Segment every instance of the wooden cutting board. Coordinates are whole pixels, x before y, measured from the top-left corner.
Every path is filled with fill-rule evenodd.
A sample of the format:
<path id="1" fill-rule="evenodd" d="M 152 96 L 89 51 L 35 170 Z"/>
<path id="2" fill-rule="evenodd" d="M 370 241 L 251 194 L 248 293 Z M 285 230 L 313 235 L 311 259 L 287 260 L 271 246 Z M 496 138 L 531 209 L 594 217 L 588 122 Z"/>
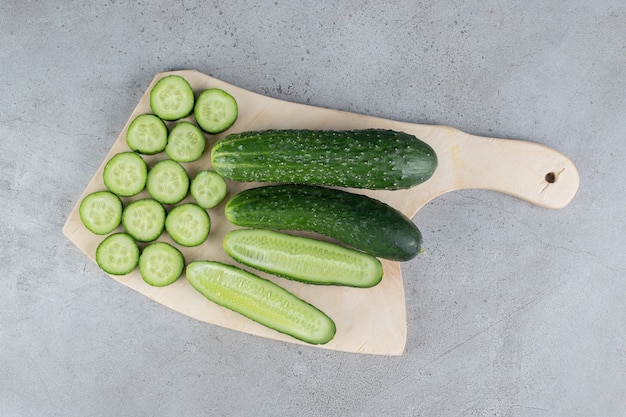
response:
<path id="1" fill-rule="evenodd" d="M 158 73 L 149 86 L 100 167 L 78 200 L 63 229 L 64 234 L 95 263 L 95 249 L 103 238 L 92 234 L 83 227 L 78 214 L 78 206 L 83 197 L 92 192 L 105 189 L 102 178 L 103 165 L 116 153 L 127 150 L 125 135 L 130 122 L 139 114 L 150 112 L 149 93 L 155 82 L 166 75 L 177 74 L 186 78 L 196 92 L 213 87 L 224 89 L 235 97 L 239 105 L 239 117 L 233 127 L 223 134 L 207 137 L 209 147 L 200 161 L 184 164 L 192 178 L 201 169 L 211 169 L 209 148 L 226 133 L 273 128 L 355 129 L 377 127 L 403 131 L 413 134 L 434 147 L 439 159 L 439 166 L 433 177 L 426 182 L 408 190 L 394 191 L 373 191 L 353 190 L 381 200 L 413 218 L 417 211 L 430 200 L 446 192 L 463 189 L 486 189 L 507 193 L 542 207 L 558 209 L 567 205 L 576 193 L 579 182 L 578 170 L 569 159 L 548 147 L 525 141 L 488 138 L 469 135 L 451 127 L 407 123 L 283 101 L 248 91 L 193 70 Z M 336 321 L 337 331 L 335 338 L 321 348 L 351 352 L 386 355 L 401 355 L 404 351 L 407 329 L 404 291 L 400 263 L 383 260 L 384 278 L 377 287 L 366 289 L 307 285 L 259 273 L 324 311 Z M 166 288 L 155 288 L 147 285 L 136 271 L 126 276 L 110 276 L 115 280 L 176 311 L 198 320 L 263 337 L 294 343 L 303 343 L 265 327 L 210 302 L 194 290 L 183 277 Z M 193 248 L 180 248 L 188 262 L 203 259 L 216 260 L 234 264 L 221 247 L 223 235 L 234 228 L 223 216 L 224 204 L 208 211 L 212 222 L 209 239 L 201 246 Z M 260 184 L 228 182 L 230 197 L 239 191 Z M 144 157 L 149 166 L 167 156 L 163 153 Z M 165 233 L 159 240 L 173 243 Z M 146 190 L 131 199 L 147 197 Z M 428 240 L 423 243 L 428 251 Z M 182 202 L 192 201 L 190 196 Z M 410 262 L 420 262 L 419 257 Z"/>

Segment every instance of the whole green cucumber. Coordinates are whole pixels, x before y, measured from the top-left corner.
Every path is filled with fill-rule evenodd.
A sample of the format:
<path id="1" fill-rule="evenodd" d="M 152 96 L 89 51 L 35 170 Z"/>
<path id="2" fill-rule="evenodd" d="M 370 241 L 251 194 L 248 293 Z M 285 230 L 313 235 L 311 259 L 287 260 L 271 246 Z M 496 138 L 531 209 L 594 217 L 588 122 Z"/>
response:
<path id="1" fill-rule="evenodd" d="M 239 226 L 280 230 L 310 231 L 330 237 L 376 257 L 399 261 L 406 261 L 416 256 L 421 249 L 422 237 L 418 228 L 409 218 L 389 205 L 367 196 L 338 189 L 315 186 L 289 184 L 281 185 L 263 186 L 242 191 L 234 196 L 225 207 L 226 218 L 232 223 Z"/>
<path id="2" fill-rule="evenodd" d="M 214 170 L 222 176 L 239 181 L 285 183 L 334 186 L 368 189 L 405 189 L 424 182 L 432 176 L 438 164 L 436 153 L 429 145 L 407 133 L 382 129 L 365 129 L 340 131 L 326 130 L 268 130 L 237 133 L 228 135 L 217 143 L 212 150 L 211 157 Z"/>

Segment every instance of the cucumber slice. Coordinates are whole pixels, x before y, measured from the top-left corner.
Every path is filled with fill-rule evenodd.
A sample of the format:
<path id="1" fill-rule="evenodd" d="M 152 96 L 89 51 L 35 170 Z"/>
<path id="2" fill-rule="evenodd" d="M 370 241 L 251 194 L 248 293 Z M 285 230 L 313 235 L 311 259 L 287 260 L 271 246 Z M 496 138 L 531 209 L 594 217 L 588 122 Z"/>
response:
<path id="1" fill-rule="evenodd" d="M 168 131 L 166 126 L 162 119 L 152 114 L 143 114 L 136 117 L 129 126 L 126 136 L 126 141 L 129 148 L 142 154 L 151 155 L 161 152 L 165 149 L 168 139 Z"/>
<path id="2" fill-rule="evenodd" d="M 203 243 L 208 237 L 210 230 L 210 219 L 206 210 L 193 203 L 188 203 L 177 206 L 170 211 L 165 220 L 165 227 L 172 240 L 181 245 L 186 247 L 197 246 Z"/>
<path id="3" fill-rule="evenodd" d="M 119 197 L 110 191 L 97 191 L 86 196 L 81 202 L 79 208 L 79 214 L 82 222 L 87 229 L 93 233 L 99 235 L 104 235 L 109 233 L 119 226 L 122 217 L 123 205 Z"/>
<path id="4" fill-rule="evenodd" d="M 153 113 L 164 120 L 175 120 L 183 118 L 191 114 L 194 106 L 194 94 L 191 86 L 183 77 L 176 75 L 170 75 L 161 79 L 155 84 L 150 93 L 150 106 Z"/>
<path id="5" fill-rule="evenodd" d="M 96 250 L 96 261 L 100 268 L 109 274 L 114 275 L 124 275 L 128 274 L 134 270 L 138 263 L 140 254 L 139 247 L 133 238 L 128 233 L 115 233 L 106 237 L 98 246 Z"/>
<path id="6" fill-rule="evenodd" d="M 146 185 L 149 195 L 154 199 L 163 204 L 175 204 L 186 198 L 189 188 L 189 177 L 185 169 L 177 162 L 173 160 L 168 159 L 160 161 L 153 165 L 148 174 Z"/>
<path id="7" fill-rule="evenodd" d="M 164 242 L 155 242 L 145 247 L 139 258 L 139 271 L 144 281 L 150 285 L 157 287 L 161 287 L 169 285 L 176 281 L 182 274 L 184 269 L 185 261 L 181 252 L 173 246 Z"/>
<path id="8" fill-rule="evenodd" d="M 194 261 L 187 266 L 186 271 L 187 280 L 199 292 L 212 302 L 236 312 L 265 326 L 310 344 L 324 344 L 330 341 L 335 335 L 336 327 L 332 319 L 319 309 L 272 282 L 233 266 L 211 261 Z"/>
<path id="9" fill-rule="evenodd" d="M 273 231 L 260 229 L 240 229 L 229 232 L 224 238 L 223 245 L 227 253 L 234 259 L 245 265 L 289 279 L 314 284 L 341 285 L 364 288 L 375 286 L 381 281 L 383 274 L 382 264 L 378 259 L 370 255 L 335 244 L 310 238 L 290 235 Z"/>
<path id="10" fill-rule="evenodd" d="M 176 124 L 169 134 L 165 151 L 171 159 L 180 162 L 192 162 L 198 160 L 203 154 L 206 144 L 206 140 L 201 129 L 194 124 L 186 121 L 183 121 Z"/>
<path id="11" fill-rule="evenodd" d="M 164 207 L 157 200 L 146 198 L 134 201 L 125 207 L 122 217 L 122 223 L 127 233 L 132 236 L 135 240 L 142 242 L 149 242 L 155 240 L 160 236 L 164 229 L 166 214 Z"/>
<path id="12" fill-rule="evenodd" d="M 212 171 L 204 170 L 197 173 L 190 185 L 190 193 L 197 203 L 200 206 L 206 209 L 215 207 L 223 201 L 227 194 L 227 185 L 224 179 L 218 174 Z"/>
<path id="13" fill-rule="evenodd" d="M 196 121 L 201 128 L 208 133 L 215 134 L 223 132 L 233 125 L 238 116 L 238 106 L 235 98 L 223 90 L 216 88 L 203 90 L 197 99 L 194 108 L 194 114 Z"/>
<path id="14" fill-rule="evenodd" d="M 112 192 L 120 196 L 130 197 L 137 194 L 143 190 L 146 184 L 147 174 L 147 166 L 143 158 L 134 152 L 122 152 L 113 156 L 106 164 L 103 171 L 103 178 L 105 186 Z"/>

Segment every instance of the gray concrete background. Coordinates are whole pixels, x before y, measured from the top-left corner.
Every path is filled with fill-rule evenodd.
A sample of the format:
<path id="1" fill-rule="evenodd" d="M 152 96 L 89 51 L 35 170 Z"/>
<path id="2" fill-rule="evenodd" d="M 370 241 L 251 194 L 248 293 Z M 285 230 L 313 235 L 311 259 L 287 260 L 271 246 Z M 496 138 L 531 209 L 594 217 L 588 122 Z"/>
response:
<path id="1" fill-rule="evenodd" d="M 524 1 L 425 1 L 205 2 L 192 0 L 177 2 L 4 1 L 0 6 L 0 324 L 0 415 L 12 416 L 623 416 L 626 412 L 626 262 L 625 252 L 626 10 L 623 0 Z M 281 99 L 412 122 L 447 124 L 475 134 L 537 141 L 567 154 L 579 167 L 582 187 L 572 203 L 562 211 L 545 210 L 505 195 L 482 191 L 451 192 L 430 203 L 413 218 L 425 234 L 426 253 L 403 265 L 408 311 L 408 341 L 404 355 L 392 358 L 341 353 L 266 340 L 197 322 L 161 306 L 108 278 L 61 234 L 62 225 L 156 72 L 190 67 L 248 89 Z"/>

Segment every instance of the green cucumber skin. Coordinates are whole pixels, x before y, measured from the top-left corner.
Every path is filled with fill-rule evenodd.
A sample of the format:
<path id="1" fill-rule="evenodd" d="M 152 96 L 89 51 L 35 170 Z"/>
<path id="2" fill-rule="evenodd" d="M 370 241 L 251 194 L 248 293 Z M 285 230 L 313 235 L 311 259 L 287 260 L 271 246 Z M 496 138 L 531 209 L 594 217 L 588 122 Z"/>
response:
<path id="1" fill-rule="evenodd" d="M 242 315 L 262 325 L 310 344 L 324 344 L 332 340 L 336 332 L 335 322 L 323 312 L 285 289 L 274 283 L 237 267 L 214 261 L 192 261 L 186 268 L 186 277 L 191 286 L 209 300 L 219 305 Z M 237 279 L 225 279 L 223 272 L 225 270 L 237 276 Z M 299 311 L 300 316 L 291 321 L 288 317 L 290 312 L 297 316 Z M 307 315 L 309 320 L 303 320 L 303 314 Z M 283 321 L 291 322 L 286 325 Z"/>
<path id="2" fill-rule="evenodd" d="M 415 257 L 421 250 L 422 236 L 416 225 L 406 216 L 389 205 L 367 196 L 337 189 L 315 186 L 289 184 L 258 187 L 242 191 L 234 196 L 226 205 L 225 210 L 226 219 L 237 226 L 283 230 L 292 230 L 313 232 L 333 238 L 375 257 L 398 261 L 407 261 Z"/>
<path id="3" fill-rule="evenodd" d="M 319 285 L 336 285 L 363 288 L 373 287 L 381 281 L 383 276 L 383 268 L 381 262 L 371 255 L 332 243 L 310 238 L 291 235 L 264 229 L 236 229 L 226 234 L 223 241 L 223 246 L 228 255 L 240 263 L 276 276 L 305 283 Z M 329 267 L 327 262 L 331 263 L 338 258 L 343 261 L 342 268 Z M 263 253 L 262 259 L 254 259 L 249 253 Z M 277 258 L 272 253 L 279 253 Z M 290 265 L 296 264 L 295 270 Z M 351 269 L 346 271 L 343 267 Z M 351 260 L 352 264 L 348 265 Z"/>
<path id="4" fill-rule="evenodd" d="M 246 132 L 231 134 L 216 143 L 210 154 L 214 170 L 223 176 L 237 181 L 256 182 L 289 183 L 334 186 L 367 189 L 406 189 L 424 182 L 432 176 L 438 165 L 436 153 L 428 144 L 407 133 L 383 129 L 343 130 L 270 130 Z"/>

